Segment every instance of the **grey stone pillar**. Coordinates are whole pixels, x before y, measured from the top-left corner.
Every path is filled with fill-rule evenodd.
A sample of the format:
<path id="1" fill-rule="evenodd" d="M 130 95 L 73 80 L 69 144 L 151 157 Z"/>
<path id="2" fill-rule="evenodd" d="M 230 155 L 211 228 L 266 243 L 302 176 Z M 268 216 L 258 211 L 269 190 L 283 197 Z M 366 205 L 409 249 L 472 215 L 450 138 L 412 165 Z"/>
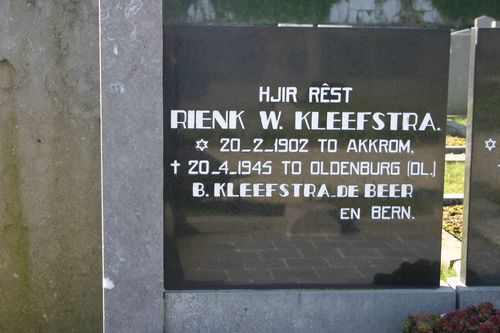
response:
<path id="1" fill-rule="evenodd" d="M 161 332 L 163 327 L 163 172 L 162 83 L 162 14 L 161 1 L 121 0 L 100 0 L 101 36 L 102 144 L 104 279 L 104 332 Z"/>
<path id="2" fill-rule="evenodd" d="M 470 39 L 471 33 L 470 29 L 465 29 L 456 32 L 452 32 L 450 38 L 450 65 L 448 87 L 448 105 L 447 109 L 448 115 L 460 115 L 465 116 L 467 113 L 467 104 L 469 77 L 470 55 Z M 459 134 L 466 135 L 464 130 L 459 130 L 464 132 Z"/>

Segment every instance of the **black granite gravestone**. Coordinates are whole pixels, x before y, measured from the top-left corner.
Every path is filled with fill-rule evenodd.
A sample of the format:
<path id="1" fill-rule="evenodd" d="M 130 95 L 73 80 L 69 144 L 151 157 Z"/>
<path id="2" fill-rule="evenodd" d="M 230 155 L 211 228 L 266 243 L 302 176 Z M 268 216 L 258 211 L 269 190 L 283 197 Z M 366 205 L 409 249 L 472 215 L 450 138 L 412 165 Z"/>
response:
<path id="1" fill-rule="evenodd" d="M 500 61 L 500 29 L 478 29 L 475 59 L 475 75 L 472 113 L 467 117 L 472 126 L 469 149 L 468 163 L 469 173 L 466 190 L 469 196 L 466 212 L 468 219 L 468 225 L 465 233 L 466 245 L 466 284 L 470 286 L 491 285 L 500 285 L 500 140 Z"/>
<path id="2" fill-rule="evenodd" d="M 406 29 L 345 29 L 165 26 L 164 31 L 165 276 L 166 289 L 243 288 L 295 288 L 346 286 L 439 286 L 439 272 L 449 48 L 449 31 Z"/>

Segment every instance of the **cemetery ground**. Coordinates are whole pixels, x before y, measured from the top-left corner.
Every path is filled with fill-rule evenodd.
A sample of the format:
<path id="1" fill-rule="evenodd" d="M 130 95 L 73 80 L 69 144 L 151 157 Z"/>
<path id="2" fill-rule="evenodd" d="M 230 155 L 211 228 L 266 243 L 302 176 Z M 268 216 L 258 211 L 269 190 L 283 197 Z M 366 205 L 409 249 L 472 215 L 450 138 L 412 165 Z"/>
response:
<path id="1" fill-rule="evenodd" d="M 453 195 L 458 194 L 464 194 L 464 175 L 465 169 L 464 162 L 456 161 L 447 161 L 445 167 L 445 180 L 444 193 Z M 450 205 L 444 205 L 443 210 L 443 229 L 459 240 L 462 240 L 463 207 L 463 204 L 454 204 Z"/>
<path id="2" fill-rule="evenodd" d="M 445 202 L 443 209 L 443 216 L 442 257 L 441 280 L 446 281 L 450 278 L 457 279 L 460 269 L 461 248 L 462 242 L 463 208 L 463 203 L 459 202 Z M 446 140 L 446 144 L 447 150 L 452 152 L 452 154 L 447 154 L 445 169 L 444 191 L 445 195 L 451 195 L 457 197 L 463 196 L 464 192 L 465 162 L 464 163 L 466 141 L 465 137 L 454 135 L 447 135 Z M 466 126 L 466 118 L 454 118 L 453 121 L 461 125 Z"/>

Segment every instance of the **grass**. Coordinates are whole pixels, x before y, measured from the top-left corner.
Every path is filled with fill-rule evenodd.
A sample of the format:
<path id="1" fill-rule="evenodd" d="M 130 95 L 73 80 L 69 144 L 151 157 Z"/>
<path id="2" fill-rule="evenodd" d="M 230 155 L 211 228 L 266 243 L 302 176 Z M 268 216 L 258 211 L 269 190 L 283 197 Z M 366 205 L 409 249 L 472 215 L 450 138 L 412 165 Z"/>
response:
<path id="1" fill-rule="evenodd" d="M 462 162 L 446 162 L 445 167 L 444 193 L 447 194 L 464 193 L 464 186 L 465 164 Z"/>
<path id="2" fill-rule="evenodd" d="M 465 117 L 456 117 L 458 118 L 453 118 L 453 121 L 461 125 L 466 126 L 467 126 L 467 118 Z"/>
<path id="3" fill-rule="evenodd" d="M 449 279 L 447 278 L 457 277 L 457 273 L 453 267 L 449 267 L 445 268 L 446 267 L 441 267 L 440 274 L 440 279 L 445 282 Z"/>

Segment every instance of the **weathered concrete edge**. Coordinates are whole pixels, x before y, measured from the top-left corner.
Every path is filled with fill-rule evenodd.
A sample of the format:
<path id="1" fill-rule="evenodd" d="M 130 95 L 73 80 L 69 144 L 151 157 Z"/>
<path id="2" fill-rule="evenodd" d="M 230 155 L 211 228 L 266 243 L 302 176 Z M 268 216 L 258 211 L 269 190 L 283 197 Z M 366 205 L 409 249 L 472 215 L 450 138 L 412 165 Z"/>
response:
<path id="1" fill-rule="evenodd" d="M 258 290 L 210 291 L 169 291 L 165 293 L 165 327 L 167 333 L 188 332 L 303 332 L 399 332 L 406 316 L 420 312 L 433 313 L 444 313 L 454 309 L 456 304 L 456 292 L 448 286 L 435 289 L 398 289 L 376 290 Z"/>
<path id="2" fill-rule="evenodd" d="M 457 286 L 457 296 L 459 307 L 461 309 L 471 305 L 477 305 L 482 302 L 487 301 L 491 302 L 496 308 L 500 308 L 500 286 L 496 287 L 467 287 Z"/>
<path id="3" fill-rule="evenodd" d="M 104 332 L 162 332 L 164 319 L 163 284 L 163 125 L 162 74 L 162 4 L 161 0 L 141 1 L 100 0 L 100 21 L 102 148 L 103 251 L 104 317 Z"/>

